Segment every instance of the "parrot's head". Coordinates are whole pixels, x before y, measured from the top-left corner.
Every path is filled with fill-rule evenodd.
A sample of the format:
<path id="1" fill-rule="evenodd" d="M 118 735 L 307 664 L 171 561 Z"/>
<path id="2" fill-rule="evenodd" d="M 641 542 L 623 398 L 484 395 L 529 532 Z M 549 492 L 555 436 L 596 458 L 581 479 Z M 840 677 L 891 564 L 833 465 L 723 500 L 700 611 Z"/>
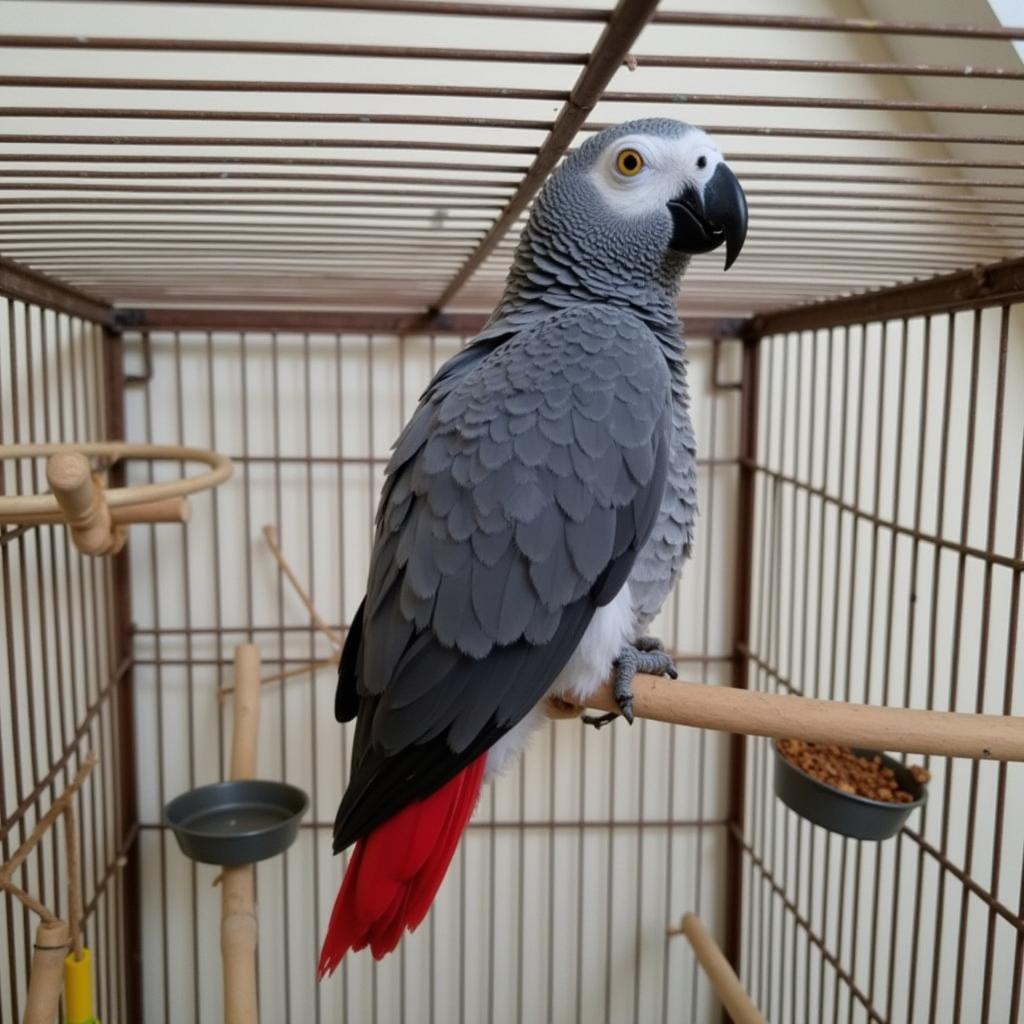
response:
<path id="1" fill-rule="evenodd" d="M 644 279 L 672 288 L 692 256 L 725 246 L 725 270 L 732 266 L 742 249 L 747 231 L 747 202 L 742 188 L 711 138 L 698 127 L 668 119 L 647 119 L 629 122 L 597 133 L 573 151 L 551 177 L 536 202 L 527 233 L 534 251 L 568 252 L 575 256 L 573 270 L 597 265 L 602 275 L 638 284 Z"/>

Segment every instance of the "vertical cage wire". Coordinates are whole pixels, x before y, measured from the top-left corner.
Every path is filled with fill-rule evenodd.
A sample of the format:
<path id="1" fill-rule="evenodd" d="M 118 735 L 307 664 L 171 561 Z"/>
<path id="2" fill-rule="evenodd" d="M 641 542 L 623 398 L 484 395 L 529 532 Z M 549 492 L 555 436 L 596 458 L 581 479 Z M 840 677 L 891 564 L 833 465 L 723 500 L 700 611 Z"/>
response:
<path id="1" fill-rule="evenodd" d="M 189 526 L 133 528 L 135 645 L 139 746 L 153 754 L 139 762 L 146 1021 L 215 1020 L 220 1012 L 216 903 L 208 894 L 214 870 L 186 862 L 160 821 L 162 803 L 183 789 L 224 776 L 229 716 L 216 691 L 229 683 L 232 645 L 249 639 L 262 645 L 266 675 L 298 669 L 301 674 L 265 687 L 260 774 L 293 782 L 309 790 L 313 806 L 297 843 L 284 858 L 259 867 L 261 1007 L 274 1019 L 389 1021 L 420 1008 L 425 1019 L 519 1021 L 542 1019 L 629 1021 L 713 1018 L 718 1009 L 686 946 L 664 934 L 685 910 L 697 909 L 718 929 L 728 901 L 716 866 L 726 842 L 726 740 L 645 722 L 592 734 L 575 722 L 552 724 L 536 739 L 524 761 L 485 794 L 428 922 L 380 965 L 363 956 L 348 957 L 334 980 L 317 987 L 311 972 L 345 859 L 329 856 L 331 821 L 348 769 L 348 731 L 333 720 L 334 669 L 301 672 L 302 665 L 331 653 L 279 576 L 259 533 L 265 522 L 277 525 L 281 545 L 328 622 L 343 630 L 363 593 L 374 509 L 389 446 L 433 370 L 466 342 L 462 336 L 296 334 L 281 332 L 152 332 L 147 339 L 153 376 L 126 396 L 128 433 L 132 439 L 216 447 L 236 460 L 237 473 L 229 485 L 197 497 Z M 660 627 L 690 678 L 729 682 L 732 582 L 718 571 L 734 529 L 739 395 L 714 379 L 735 372 L 735 344 L 694 341 L 691 347 L 703 510 L 694 557 Z M 139 354 L 141 337 L 128 337 L 129 369 Z"/>
<path id="2" fill-rule="evenodd" d="M 1020 578 L 1024 563 L 1024 410 L 1009 398 L 1024 384 L 1024 306 L 995 306 L 762 338 L 750 641 L 751 685 L 758 689 L 869 703 L 1020 715 L 1024 705 L 1019 684 Z M 749 742 L 746 812 L 739 837 L 745 859 L 742 970 L 757 1001 L 770 1019 L 860 1021 L 987 1020 L 1015 1024 L 1020 1018 L 1024 906 L 1024 824 L 1004 811 L 1006 796 L 1024 783 L 1021 765 L 924 758 L 932 774 L 929 801 L 892 842 L 862 843 L 815 829 L 774 799 L 769 741 Z"/>
<path id="3" fill-rule="evenodd" d="M 0 535 L 0 601 L 4 636 L 0 649 L 0 747 L 4 754 L 0 784 L 0 860 L 7 861 L 73 777 L 87 751 L 94 750 L 100 761 L 75 800 L 79 831 L 85 943 L 94 951 L 96 1001 L 104 1019 L 128 1020 L 132 965 L 126 942 L 132 913 L 122 871 L 135 839 L 135 823 L 126 812 L 120 782 L 125 759 L 132 760 L 131 735 L 124 732 L 120 704 L 131 661 L 121 656 L 111 562 L 80 556 L 62 526 L 4 529 Z M 108 437 L 110 393 L 103 330 L 95 323 L 0 296 L 0 443 L 88 441 Z M 4 967 L 0 974 L 0 1021 L 21 1021 L 36 920 L 6 892 L 0 899 L 0 921 Z M 14 881 L 59 915 L 67 915 L 67 872 L 62 823 L 57 824 L 24 862 Z M 0 482 L 4 495 L 45 492 L 45 467 L 39 459 L 3 461 Z"/>

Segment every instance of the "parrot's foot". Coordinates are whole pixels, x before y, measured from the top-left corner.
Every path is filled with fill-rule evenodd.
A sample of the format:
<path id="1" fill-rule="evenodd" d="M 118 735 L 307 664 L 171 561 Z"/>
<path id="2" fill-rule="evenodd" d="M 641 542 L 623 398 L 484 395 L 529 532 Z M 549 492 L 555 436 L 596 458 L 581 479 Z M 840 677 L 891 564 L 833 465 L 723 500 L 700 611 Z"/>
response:
<path id="1" fill-rule="evenodd" d="M 637 638 L 632 645 L 637 651 L 646 652 L 665 651 L 663 642 L 657 637 L 645 635 Z"/>
<path id="2" fill-rule="evenodd" d="M 678 678 L 672 658 L 664 652 L 661 642 L 651 637 L 641 637 L 633 644 L 623 647 L 614 664 L 613 695 L 623 717 L 631 724 L 634 719 L 632 681 L 636 674 L 643 673 L 668 676 L 673 679 Z M 598 729 L 619 717 L 615 712 L 599 716 L 583 716 L 581 721 Z"/>

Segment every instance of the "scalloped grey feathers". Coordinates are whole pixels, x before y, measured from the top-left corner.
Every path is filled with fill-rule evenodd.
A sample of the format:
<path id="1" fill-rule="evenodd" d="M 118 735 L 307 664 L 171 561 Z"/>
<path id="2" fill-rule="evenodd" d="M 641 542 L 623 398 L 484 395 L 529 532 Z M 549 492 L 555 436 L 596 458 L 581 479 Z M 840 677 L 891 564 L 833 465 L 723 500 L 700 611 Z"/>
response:
<path id="1" fill-rule="evenodd" d="M 368 599 L 368 628 L 389 614 L 384 605 L 397 602 L 403 618 L 416 631 L 430 630 L 440 643 L 473 659 L 484 659 L 495 646 L 507 646 L 522 638 L 534 646 L 550 641 L 563 608 L 589 592 L 621 551 L 623 540 L 637 541 L 634 512 L 648 494 L 660 503 L 665 483 L 665 461 L 656 479 L 656 449 L 670 445 L 670 384 L 667 364 L 650 330 L 632 314 L 612 307 L 579 306 L 505 342 L 464 376 L 435 385 L 399 442 L 388 468 L 389 480 L 381 506 Z M 372 695 L 392 688 L 384 707 L 402 702 L 402 689 L 394 683 L 393 652 L 371 651 L 364 660 L 361 686 Z M 378 709 L 375 735 L 389 735 L 385 714 Z M 632 525 L 628 533 L 619 529 L 620 516 Z M 394 736 L 397 746 L 414 737 Z"/>
<path id="2" fill-rule="evenodd" d="M 654 333 L 633 313 L 613 306 L 577 305 L 490 346 L 486 341 L 459 354 L 458 373 L 443 367 L 395 446 L 381 500 L 367 596 L 359 617 L 358 654 L 346 649 L 338 695 L 339 717 L 350 717 L 357 706 L 360 722 L 352 781 L 339 811 L 336 845 L 343 846 L 411 799 L 435 788 L 440 738 L 449 778 L 473 757 L 483 737 L 489 746 L 537 704 L 570 656 L 595 610 L 619 592 L 658 517 L 668 475 L 672 437 L 672 386 L 669 365 Z"/>

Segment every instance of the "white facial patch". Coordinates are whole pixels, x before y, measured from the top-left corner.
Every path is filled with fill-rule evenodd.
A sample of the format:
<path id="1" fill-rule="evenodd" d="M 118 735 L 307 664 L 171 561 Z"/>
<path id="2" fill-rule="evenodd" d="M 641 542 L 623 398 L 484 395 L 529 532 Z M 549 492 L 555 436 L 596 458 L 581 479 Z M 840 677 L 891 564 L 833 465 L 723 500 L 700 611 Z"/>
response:
<path id="1" fill-rule="evenodd" d="M 691 184 L 701 195 L 704 187 L 724 157 L 702 130 L 695 128 L 681 136 L 632 135 L 621 137 L 610 144 L 600 156 L 590 174 L 591 179 L 612 211 L 624 217 L 638 217 L 664 208 L 669 201 L 677 197 Z M 619 156 L 626 150 L 636 151 L 642 161 L 642 168 L 633 175 L 624 174 L 618 169 Z"/>

